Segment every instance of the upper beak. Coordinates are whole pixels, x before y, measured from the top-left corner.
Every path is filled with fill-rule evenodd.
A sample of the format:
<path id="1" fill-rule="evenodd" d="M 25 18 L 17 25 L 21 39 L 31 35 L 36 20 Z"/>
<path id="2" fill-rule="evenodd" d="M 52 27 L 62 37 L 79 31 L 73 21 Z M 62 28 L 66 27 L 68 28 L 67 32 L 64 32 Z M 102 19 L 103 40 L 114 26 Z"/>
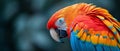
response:
<path id="1" fill-rule="evenodd" d="M 57 42 L 62 42 L 59 37 L 59 34 L 54 30 L 56 29 L 51 28 L 50 30 L 50 34 L 53 39 Z"/>

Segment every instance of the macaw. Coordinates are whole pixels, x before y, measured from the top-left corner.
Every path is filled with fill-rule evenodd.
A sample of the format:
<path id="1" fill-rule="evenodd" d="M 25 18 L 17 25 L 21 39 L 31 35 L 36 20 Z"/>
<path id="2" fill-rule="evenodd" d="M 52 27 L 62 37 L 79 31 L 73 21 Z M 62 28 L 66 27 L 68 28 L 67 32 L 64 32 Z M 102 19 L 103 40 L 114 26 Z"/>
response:
<path id="1" fill-rule="evenodd" d="M 48 21 L 47 25 L 47 29 L 50 30 L 50 34 L 53 39 L 58 42 L 64 42 L 60 39 L 67 37 L 70 39 L 70 44 L 73 51 L 120 51 L 120 24 L 117 19 L 114 18 L 106 9 L 99 7 L 96 6 L 92 4 L 84 3 L 76 3 L 78 4 L 74 4 L 66 7 L 62 9 L 61 9 L 52 15 L 50 19 Z"/>

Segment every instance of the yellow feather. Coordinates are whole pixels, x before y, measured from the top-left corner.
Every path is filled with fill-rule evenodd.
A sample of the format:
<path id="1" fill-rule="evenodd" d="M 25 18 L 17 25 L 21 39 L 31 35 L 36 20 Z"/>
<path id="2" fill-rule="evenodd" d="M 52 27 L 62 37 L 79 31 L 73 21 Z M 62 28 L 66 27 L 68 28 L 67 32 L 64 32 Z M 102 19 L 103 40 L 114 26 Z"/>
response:
<path id="1" fill-rule="evenodd" d="M 107 26 L 113 26 L 113 25 L 110 21 L 106 20 L 103 20 L 103 23 Z"/>
<path id="2" fill-rule="evenodd" d="M 90 42 L 90 36 L 89 34 L 86 38 L 86 41 L 89 42 Z"/>
<path id="3" fill-rule="evenodd" d="M 98 43 L 98 39 L 99 37 L 95 35 L 94 35 L 92 36 L 91 37 L 91 41 L 93 44 L 97 44 Z"/>
<path id="4" fill-rule="evenodd" d="M 102 16 L 98 15 L 96 16 L 102 20 L 106 19 Z"/>
<path id="5" fill-rule="evenodd" d="M 112 32 L 116 32 L 117 34 L 117 31 L 114 27 L 110 30 L 112 30 Z"/>
<path id="6" fill-rule="evenodd" d="M 92 33 L 93 34 L 95 35 L 92 35 L 91 37 L 91 41 L 93 44 L 97 44 L 98 42 L 99 36 L 96 36 L 95 33 L 96 32 Z M 100 34 L 98 33 L 96 33 L 96 34 Z"/>
<path id="7" fill-rule="evenodd" d="M 102 40 L 104 41 L 103 44 L 106 45 L 107 45 L 108 41 L 107 43 L 107 39 L 109 39 L 108 36 L 108 32 L 106 31 L 102 31 L 102 35 L 104 39 Z"/>
<path id="8" fill-rule="evenodd" d="M 105 40 L 107 40 L 105 44 L 108 46 L 110 46 L 111 43 L 109 42 L 111 41 L 109 37 Z"/>
<path id="9" fill-rule="evenodd" d="M 111 46 L 117 46 L 117 42 L 115 38 L 114 40 L 111 40 L 110 44 L 111 42 Z"/>
<path id="10" fill-rule="evenodd" d="M 119 31 L 120 31 L 120 27 L 117 23 L 113 22 L 112 22 L 115 28 Z"/>
<path id="11" fill-rule="evenodd" d="M 82 28 L 77 35 L 78 38 L 80 38 L 83 34 L 84 31 L 83 28 Z"/>
<path id="12" fill-rule="evenodd" d="M 103 36 L 100 36 L 98 42 L 99 44 L 103 44 L 104 43 L 104 39 Z"/>
<path id="13" fill-rule="evenodd" d="M 83 41 L 85 41 L 87 36 L 86 32 L 84 32 L 80 39 Z"/>
<path id="14" fill-rule="evenodd" d="M 105 38 L 109 38 L 107 36 L 107 32 L 106 31 L 102 31 L 100 36 L 99 39 L 99 44 L 105 44 L 103 45 L 107 44 L 106 40 L 108 39 Z"/>
<path id="15" fill-rule="evenodd" d="M 108 32 L 110 33 L 108 34 L 110 39 L 110 44 L 108 45 L 113 46 L 117 46 L 117 42 L 115 38 L 112 33 Z"/>
<path id="16" fill-rule="evenodd" d="M 120 36 L 118 32 L 116 35 L 115 35 L 118 40 L 119 44 L 120 42 Z"/>

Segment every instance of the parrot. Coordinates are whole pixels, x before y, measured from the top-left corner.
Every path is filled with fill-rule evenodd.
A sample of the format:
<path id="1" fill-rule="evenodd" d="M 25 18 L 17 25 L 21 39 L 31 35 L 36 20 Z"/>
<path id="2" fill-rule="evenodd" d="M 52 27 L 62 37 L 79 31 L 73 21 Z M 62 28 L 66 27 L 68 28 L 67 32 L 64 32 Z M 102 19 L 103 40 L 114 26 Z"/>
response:
<path id="1" fill-rule="evenodd" d="M 110 14 L 108 10 L 104 8 L 100 7 L 97 6 L 91 3 L 75 3 L 77 4 L 70 5 L 59 10 L 53 14 L 50 18 L 47 23 L 47 29 L 49 30 L 51 38 L 57 42 L 63 43 L 62 38 L 66 38 L 66 37 L 70 40 L 70 44 L 72 51 L 120 51 L 120 22 Z"/>

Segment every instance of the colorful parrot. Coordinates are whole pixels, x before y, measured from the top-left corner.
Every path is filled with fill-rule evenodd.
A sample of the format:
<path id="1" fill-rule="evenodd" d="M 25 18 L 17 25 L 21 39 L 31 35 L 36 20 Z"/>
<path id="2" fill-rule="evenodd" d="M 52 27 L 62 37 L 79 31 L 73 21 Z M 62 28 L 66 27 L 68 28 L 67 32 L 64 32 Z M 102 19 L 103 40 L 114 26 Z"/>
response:
<path id="1" fill-rule="evenodd" d="M 70 38 L 70 43 L 73 51 L 120 51 L 120 23 L 116 20 L 118 19 L 113 18 L 113 16 L 105 9 L 100 7 L 96 7 L 95 5 L 84 3 L 78 3 L 70 6 L 64 7 L 66 8 L 61 9 L 54 14 L 52 16 L 49 20 L 47 24 L 47 27 L 50 31 L 51 36 L 54 40 L 58 42 L 62 42 L 61 38 L 65 38 L 66 37 Z"/>

